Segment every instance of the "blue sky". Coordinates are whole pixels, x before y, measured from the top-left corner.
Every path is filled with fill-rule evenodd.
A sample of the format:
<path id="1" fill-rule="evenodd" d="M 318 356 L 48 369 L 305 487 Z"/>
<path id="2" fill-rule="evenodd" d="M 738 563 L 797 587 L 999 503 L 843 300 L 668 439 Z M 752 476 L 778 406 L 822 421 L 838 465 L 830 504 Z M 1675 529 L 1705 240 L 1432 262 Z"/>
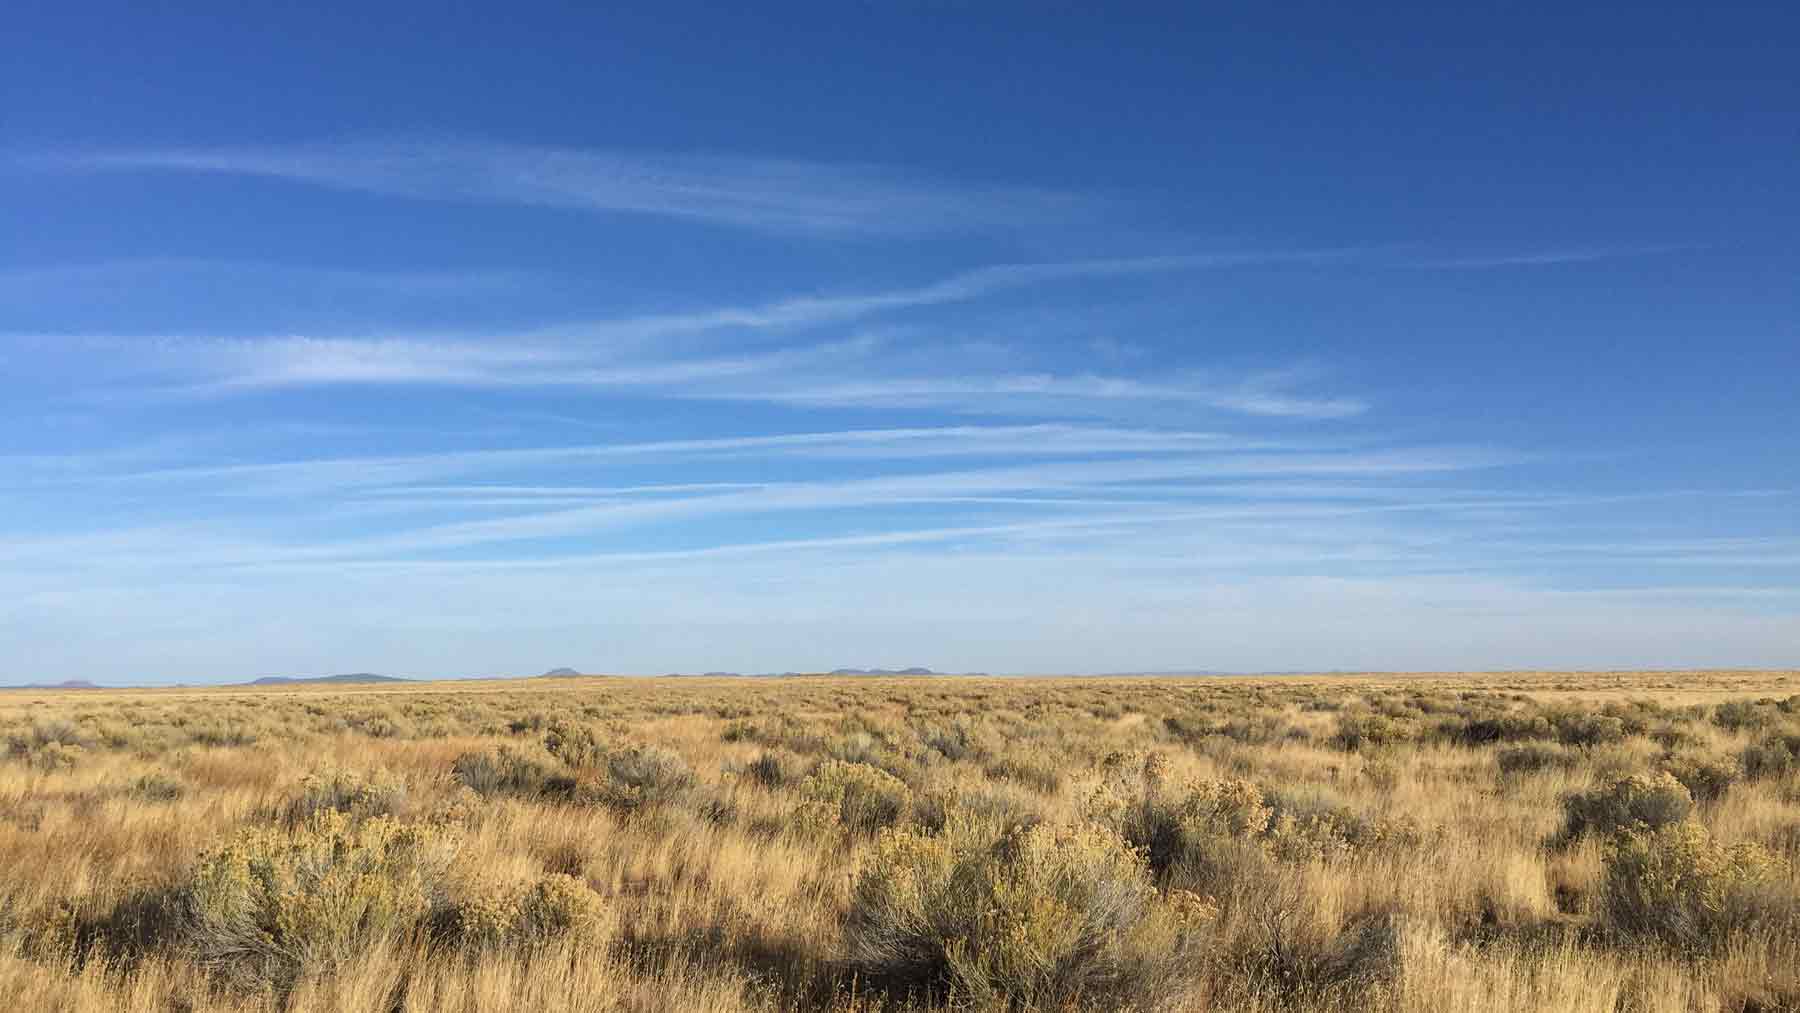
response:
<path id="1" fill-rule="evenodd" d="M 416 676 L 530 673 L 554 666 L 639 672 L 901 666 L 1016 672 L 1232 669 L 1787 666 L 1800 664 L 1800 186 L 1800 12 L 1758 8 L 1293 6 L 1270 12 L 1190 5 L 1061 11 L 1038 5 L 592 6 L 309 5 L 289 11 L 30 3 L 13 8 L 0 102 L 0 678 L 164 682 L 369 670 Z"/>

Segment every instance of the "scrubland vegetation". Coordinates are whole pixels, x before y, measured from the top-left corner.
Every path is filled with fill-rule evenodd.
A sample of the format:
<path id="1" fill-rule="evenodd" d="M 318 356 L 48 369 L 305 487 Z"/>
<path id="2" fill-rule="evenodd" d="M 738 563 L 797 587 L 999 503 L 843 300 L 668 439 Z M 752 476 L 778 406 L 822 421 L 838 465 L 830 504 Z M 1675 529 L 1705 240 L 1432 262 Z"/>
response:
<path id="1" fill-rule="evenodd" d="M 0 694 L 0 1003 L 18 1010 L 644 1011 L 1159 1010 L 1767 1011 L 1800 1009 L 1800 673 L 1724 673 L 1117 680 L 984 679 L 570 680 L 316 688 Z"/>

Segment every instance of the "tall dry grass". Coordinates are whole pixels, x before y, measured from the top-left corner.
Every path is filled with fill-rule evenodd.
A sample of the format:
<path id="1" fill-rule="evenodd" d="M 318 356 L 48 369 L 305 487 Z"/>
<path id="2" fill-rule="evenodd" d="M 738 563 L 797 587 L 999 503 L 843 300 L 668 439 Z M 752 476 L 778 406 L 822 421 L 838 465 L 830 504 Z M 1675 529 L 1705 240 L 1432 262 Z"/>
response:
<path id="1" fill-rule="evenodd" d="M 342 1011 L 1208 1010 L 1763 1011 L 1800 1008 L 1800 672 L 1706 672 L 1231 679 L 594 679 L 314 688 L 0 693 L 0 1003 L 31 1010 Z"/>

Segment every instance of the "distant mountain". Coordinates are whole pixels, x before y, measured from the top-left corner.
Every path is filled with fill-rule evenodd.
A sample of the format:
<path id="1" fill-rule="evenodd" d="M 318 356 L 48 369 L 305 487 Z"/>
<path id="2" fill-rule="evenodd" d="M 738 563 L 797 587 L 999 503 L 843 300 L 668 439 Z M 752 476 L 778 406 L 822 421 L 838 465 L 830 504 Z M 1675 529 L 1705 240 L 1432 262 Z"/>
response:
<path id="1" fill-rule="evenodd" d="M 286 677 L 274 676 L 258 678 L 245 685 L 257 686 L 340 684 L 373 684 L 406 682 L 412 680 L 370 673 L 351 673 L 319 677 Z"/>
<path id="2" fill-rule="evenodd" d="M 0 689 L 43 690 L 95 690 L 103 688 L 87 680 L 68 680 L 58 683 L 34 683 L 6 686 L 0 686 Z"/>
<path id="3" fill-rule="evenodd" d="M 565 667 L 558 667 L 543 673 L 543 678 L 563 678 L 578 677 L 584 674 L 574 669 Z"/>
<path id="4" fill-rule="evenodd" d="M 832 670 L 829 674 L 840 676 L 915 676 L 940 674 L 931 669 L 922 667 L 912 667 L 898 670 L 882 669 L 841 668 Z"/>

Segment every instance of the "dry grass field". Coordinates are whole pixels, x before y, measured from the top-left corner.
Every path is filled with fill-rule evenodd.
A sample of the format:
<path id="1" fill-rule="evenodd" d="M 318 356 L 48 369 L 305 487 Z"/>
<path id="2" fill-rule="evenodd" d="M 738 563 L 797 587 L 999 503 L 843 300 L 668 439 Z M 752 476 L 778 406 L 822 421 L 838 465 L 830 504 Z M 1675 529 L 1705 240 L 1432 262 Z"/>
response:
<path id="1" fill-rule="evenodd" d="M 1800 1010 L 1800 673 L 1708 672 L 1173 679 L 588 679 L 255 689 L 0 693 L 0 1004 L 15 1010 L 590 1011 L 1168 1010 L 1765 1011 Z"/>

